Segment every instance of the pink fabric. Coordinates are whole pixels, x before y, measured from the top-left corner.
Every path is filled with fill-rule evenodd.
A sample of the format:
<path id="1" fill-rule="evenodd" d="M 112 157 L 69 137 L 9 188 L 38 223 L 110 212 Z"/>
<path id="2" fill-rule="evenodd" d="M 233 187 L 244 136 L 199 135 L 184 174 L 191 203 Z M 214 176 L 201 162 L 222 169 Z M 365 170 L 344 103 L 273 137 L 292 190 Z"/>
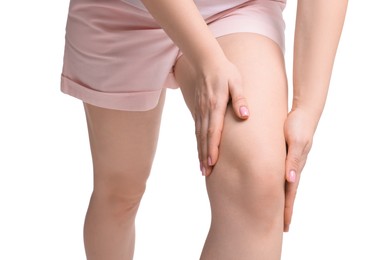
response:
<path id="1" fill-rule="evenodd" d="M 249 0 L 193 0 L 194 2 L 197 6 L 202 16 L 206 19 L 211 16 L 218 13 L 229 9 L 244 3 L 248 1 Z M 142 10 L 147 11 L 147 10 L 144 6 L 141 0 L 122 0 L 122 1 L 127 3 Z"/>
<path id="2" fill-rule="evenodd" d="M 175 88 L 179 87 L 172 72 L 173 67 L 178 57 L 182 54 L 178 48 L 170 39 L 147 11 L 134 0 L 109 0 L 105 1 L 87 0 L 71 0 L 66 31 L 66 39 L 63 70 L 61 80 L 61 91 L 90 104 L 106 108 L 131 111 L 145 111 L 154 108 L 157 104 L 162 88 Z M 282 17 L 285 1 L 257 0 L 246 1 L 240 0 L 194 0 L 213 34 L 217 37 L 236 32 L 251 32 L 261 34 L 275 41 L 284 52 L 284 22 Z M 224 9 L 229 5 L 229 9 Z"/>

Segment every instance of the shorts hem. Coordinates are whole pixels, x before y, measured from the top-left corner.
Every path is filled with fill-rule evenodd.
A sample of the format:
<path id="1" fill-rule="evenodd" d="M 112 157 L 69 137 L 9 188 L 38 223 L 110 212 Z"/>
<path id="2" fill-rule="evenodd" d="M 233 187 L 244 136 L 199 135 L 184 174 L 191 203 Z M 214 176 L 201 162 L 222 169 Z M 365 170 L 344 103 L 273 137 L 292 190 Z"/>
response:
<path id="1" fill-rule="evenodd" d="M 87 87 L 80 84 L 70 79 L 63 75 L 61 75 L 61 91 L 64 93 L 81 100 L 86 103 L 88 103 L 100 107 L 110 109 L 130 111 L 146 111 L 151 110 L 157 106 L 162 89 L 153 91 L 137 92 L 110 93 L 98 91 Z"/>

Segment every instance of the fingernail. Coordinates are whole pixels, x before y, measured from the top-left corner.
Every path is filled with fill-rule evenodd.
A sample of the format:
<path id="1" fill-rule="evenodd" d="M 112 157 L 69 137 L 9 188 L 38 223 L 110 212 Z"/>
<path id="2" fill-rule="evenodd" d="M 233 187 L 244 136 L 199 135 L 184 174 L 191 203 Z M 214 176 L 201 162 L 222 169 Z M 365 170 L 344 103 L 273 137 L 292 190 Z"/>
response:
<path id="1" fill-rule="evenodd" d="M 249 116 L 249 111 L 247 107 L 243 106 L 242 105 L 239 109 L 241 116 L 245 117 Z"/>
<path id="2" fill-rule="evenodd" d="M 292 169 L 289 173 L 289 178 L 290 182 L 294 183 L 296 180 L 296 172 L 293 170 Z"/>
<path id="3" fill-rule="evenodd" d="M 204 167 L 202 167 L 202 175 L 205 176 L 206 176 L 206 168 Z"/>
<path id="4" fill-rule="evenodd" d="M 208 158 L 208 165 L 211 166 L 212 166 L 212 160 L 210 156 Z"/>
<path id="5" fill-rule="evenodd" d="M 200 164 L 200 171 L 202 171 L 203 165 L 201 161 Z"/>

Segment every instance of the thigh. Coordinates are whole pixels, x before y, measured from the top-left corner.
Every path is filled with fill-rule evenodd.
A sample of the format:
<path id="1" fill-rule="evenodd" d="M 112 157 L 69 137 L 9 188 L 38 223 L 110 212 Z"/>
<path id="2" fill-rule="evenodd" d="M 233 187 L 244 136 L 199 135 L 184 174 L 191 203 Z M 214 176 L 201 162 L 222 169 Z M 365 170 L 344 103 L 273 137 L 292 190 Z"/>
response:
<path id="1" fill-rule="evenodd" d="M 278 45 L 267 37 L 252 33 L 235 33 L 217 38 L 228 59 L 236 65 L 241 73 L 244 90 L 244 94 L 247 98 L 250 111 L 250 118 L 245 121 L 238 121 L 235 116 L 230 105 L 228 105 L 220 146 L 220 155 L 211 175 L 207 180 L 210 199 L 216 208 L 223 209 L 224 200 L 232 200 L 230 195 L 237 194 L 237 203 L 244 200 L 240 196 L 253 197 L 262 197 L 261 192 L 267 192 L 267 183 L 277 183 L 278 201 L 278 208 L 282 209 L 283 200 L 284 166 L 286 153 L 283 129 L 284 121 L 287 115 L 287 84 L 283 54 Z M 176 77 L 188 107 L 193 113 L 194 105 L 194 75 L 191 71 L 191 68 L 183 55 L 178 61 L 175 68 Z M 241 171 L 232 171 L 230 167 L 240 167 Z M 241 192 L 244 186 L 246 192 Z M 244 172 L 251 173 L 245 176 Z M 221 204 L 220 207 L 214 203 Z"/>
<path id="2" fill-rule="evenodd" d="M 285 155 L 285 147 L 283 129 L 284 121 L 287 115 L 287 82 L 285 70 L 284 57 L 279 47 L 275 42 L 264 36 L 252 33 L 234 33 L 225 36 L 219 37 L 218 40 L 228 59 L 235 64 L 241 73 L 244 91 L 244 94 L 248 101 L 251 114 L 250 118 L 246 121 L 238 121 L 228 105 L 221 145 L 221 148 L 236 144 L 235 151 L 239 151 L 249 156 L 251 155 L 242 149 L 254 146 L 256 142 L 261 142 L 263 146 L 258 149 L 275 149 L 275 146 L 282 147 L 283 155 Z M 179 84 L 186 103 L 192 113 L 194 109 L 194 87 L 195 77 L 192 69 L 185 56 L 182 56 L 177 62 L 175 66 L 175 76 Z M 226 149 L 220 153 L 229 153 L 229 150 Z"/>
<path id="3" fill-rule="evenodd" d="M 108 109 L 99 107 L 86 103 L 84 105 L 87 121 L 94 172 L 94 188 L 102 190 L 110 190 L 114 189 L 118 192 L 129 191 L 142 193 L 151 168 L 157 144 L 162 111 L 165 97 L 165 91 L 163 90 L 160 97 L 158 105 L 152 110 L 139 112 Z"/>

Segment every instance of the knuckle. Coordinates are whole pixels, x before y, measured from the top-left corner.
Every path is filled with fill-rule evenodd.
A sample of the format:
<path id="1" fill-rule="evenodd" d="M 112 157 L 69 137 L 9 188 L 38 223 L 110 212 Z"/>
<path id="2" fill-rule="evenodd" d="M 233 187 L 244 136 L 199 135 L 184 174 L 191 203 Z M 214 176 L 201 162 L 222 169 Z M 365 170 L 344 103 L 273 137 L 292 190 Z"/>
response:
<path id="1" fill-rule="evenodd" d="M 201 134 L 199 138 L 199 139 L 201 143 L 205 143 L 207 141 L 207 137 L 208 136 L 204 135 Z"/>
<path id="2" fill-rule="evenodd" d="M 234 104 L 246 102 L 246 98 L 245 97 L 241 95 L 236 95 L 238 96 L 233 96 L 232 99 L 232 103 Z"/>
<path id="3" fill-rule="evenodd" d="M 197 99 L 195 103 L 195 113 L 198 119 L 199 120 L 200 120 L 205 117 L 205 116 L 207 112 L 207 108 L 205 104 L 204 99 Z"/>
<path id="4" fill-rule="evenodd" d="M 195 130 L 195 134 L 198 138 L 201 134 L 201 133 L 200 129 L 196 128 Z"/>
<path id="5" fill-rule="evenodd" d="M 301 159 L 295 156 L 294 156 L 290 158 L 290 161 L 293 165 L 298 166 L 301 164 Z"/>
<path id="6" fill-rule="evenodd" d="M 222 95 L 216 96 L 218 95 L 215 95 L 208 97 L 207 100 L 204 105 L 203 108 L 207 114 L 207 111 L 219 110 L 223 107 L 227 105 L 229 98 L 230 97 Z"/>
<path id="7" fill-rule="evenodd" d="M 207 133 L 209 136 L 213 136 L 218 134 L 221 133 L 221 129 L 214 127 L 209 127 L 207 131 Z"/>
<path id="8" fill-rule="evenodd" d="M 214 132 L 215 134 L 215 129 L 213 128 L 208 128 L 207 131 L 207 135 L 209 136 L 213 136 Z"/>
<path id="9" fill-rule="evenodd" d="M 195 109 L 198 111 L 199 117 L 200 119 L 205 117 L 207 114 L 207 108 L 203 103 L 203 102 Z"/>
<path id="10" fill-rule="evenodd" d="M 303 158 L 306 158 L 310 151 L 312 146 L 312 140 L 308 138 L 300 137 L 295 137 L 295 138 L 291 140 L 289 145 L 287 146 L 290 147 L 294 147 L 295 152 L 294 153 L 296 154 L 293 159 L 296 160 L 302 161 Z"/>
<path id="11" fill-rule="evenodd" d="M 198 136 L 201 134 L 201 124 L 197 122 L 195 124 L 195 135 Z"/>
<path id="12" fill-rule="evenodd" d="M 303 135 L 297 135 L 293 137 L 292 142 L 293 143 L 297 146 L 306 148 L 310 148 L 311 146 L 312 141 L 311 138 Z"/>
<path id="13" fill-rule="evenodd" d="M 212 96 L 208 98 L 208 104 L 209 108 L 214 109 L 217 107 L 218 101 L 216 97 L 214 96 Z"/>

